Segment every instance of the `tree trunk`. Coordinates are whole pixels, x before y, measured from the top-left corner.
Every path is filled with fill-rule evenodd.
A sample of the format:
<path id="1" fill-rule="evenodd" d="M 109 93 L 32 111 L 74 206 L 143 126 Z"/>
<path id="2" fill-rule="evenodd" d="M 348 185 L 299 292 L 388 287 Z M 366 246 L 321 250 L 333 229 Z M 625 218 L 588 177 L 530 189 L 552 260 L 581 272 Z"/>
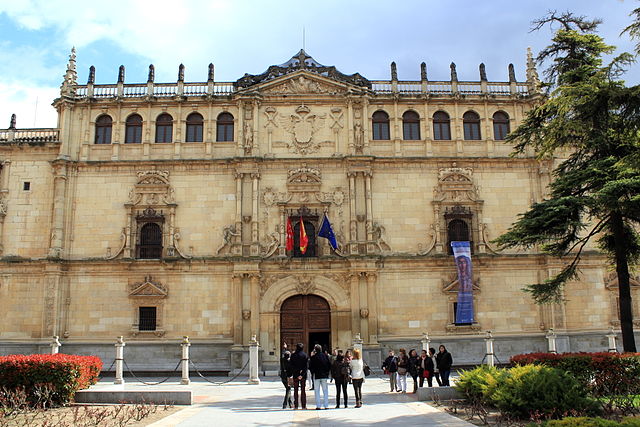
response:
<path id="1" fill-rule="evenodd" d="M 619 292 L 619 311 L 624 352 L 636 352 L 636 346 L 633 328 L 632 301 L 630 289 L 630 279 L 627 255 L 625 248 L 624 224 L 620 212 L 614 212 L 611 217 L 611 224 L 614 235 L 615 247 L 615 258 Z"/>

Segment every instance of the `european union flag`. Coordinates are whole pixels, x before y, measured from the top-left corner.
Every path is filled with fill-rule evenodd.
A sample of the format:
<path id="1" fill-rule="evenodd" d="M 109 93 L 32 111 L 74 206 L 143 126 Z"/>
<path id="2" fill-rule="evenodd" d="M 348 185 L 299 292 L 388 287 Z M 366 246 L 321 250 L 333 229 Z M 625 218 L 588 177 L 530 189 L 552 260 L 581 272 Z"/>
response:
<path id="1" fill-rule="evenodd" d="M 329 240 L 331 246 L 335 251 L 338 247 L 337 243 L 336 238 L 326 213 L 325 212 L 323 219 L 318 235 L 319 237 L 323 237 Z"/>

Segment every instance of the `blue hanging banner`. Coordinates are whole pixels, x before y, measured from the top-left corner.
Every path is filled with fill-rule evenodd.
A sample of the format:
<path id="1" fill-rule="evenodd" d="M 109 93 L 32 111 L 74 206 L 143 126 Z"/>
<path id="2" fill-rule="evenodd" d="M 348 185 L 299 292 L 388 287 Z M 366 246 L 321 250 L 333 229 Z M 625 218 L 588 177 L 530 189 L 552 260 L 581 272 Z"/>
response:
<path id="1" fill-rule="evenodd" d="M 473 286 L 472 265 L 470 249 L 470 242 L 466 241 L 452 241 L 451 244 L 453 251 L 455 263 L 458 275 L 459 289 L 457 301 L 456 318 L 456 324 L 469 324 L 474 323 L 473 290 Z"/>

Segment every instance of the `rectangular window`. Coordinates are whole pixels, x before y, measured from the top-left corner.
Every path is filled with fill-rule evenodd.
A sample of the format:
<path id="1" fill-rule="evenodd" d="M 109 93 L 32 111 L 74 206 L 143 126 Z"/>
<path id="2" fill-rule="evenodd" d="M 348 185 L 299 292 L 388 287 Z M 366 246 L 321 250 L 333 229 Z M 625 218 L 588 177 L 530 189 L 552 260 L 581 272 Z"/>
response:
<path id="1" fill-rule="evenodd" d="M 464 139 L 467 140 L 480 140 L 480 128 L 479 123 L 474 123 L 476 122 L 469 123 L 467 122 L 463 124 L 464 134 Z"/>
<path id="2" fill-rule="evenodd" d="M 450 132 L 450 128 L 448 123 L 434 123 L 434 139 L 437 140 L 449 140 L 451 139 Z"/>
<path id="3" fill-rule="evenodd" d="M 389 127 L 389 123 L 387 122 L 377 122 L 379 123 L 374 122 L 373 125 L 373 139 L 376 140 L 389 140 L 390 138 Z"/>
<path id="4" fill-rule="evenodd" d="M 142 127 L 140 126 L 127 126 L 126 129 L 125 143 L 141 143 L 142 131 Z"/>
<path id="5" fill-rule="evenodd" d="M 188 123 L 187 128 L 186 142 L 202 142 L 203 140 L 203 126 L 198 124 L 190 125 Z"/>
<path id="6" fill-rule="evenodd" d="M 30 191 L 30 182 L 23 182 L 23 190 L 26 191 Z"/>
<path id="7" fill-rule="evenodd" d="M 138 331 L 156 331 L 156 313 L 157 307 L 139 307 L 139 320 Z"/>

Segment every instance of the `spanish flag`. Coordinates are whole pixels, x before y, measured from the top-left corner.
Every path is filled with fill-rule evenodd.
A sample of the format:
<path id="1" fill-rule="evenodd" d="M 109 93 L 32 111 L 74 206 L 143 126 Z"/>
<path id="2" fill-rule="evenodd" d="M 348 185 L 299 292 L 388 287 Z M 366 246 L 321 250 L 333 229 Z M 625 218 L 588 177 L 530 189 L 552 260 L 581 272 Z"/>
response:
<path id="1" fill-rule="evenodd" d="M 294 234 L 292 225 L 290 217 L 287 217 L 286 230 L 286 250 L 289 251 L 293 250 L 294 246 Z"/>
<path id="2" fill-rule="evenodd" d="M 308 243 L 308 237 L 305 229 L 304 224 L 302 217 L 300 217 L 300 252 L 305 255 L 307 249 Z"/>

